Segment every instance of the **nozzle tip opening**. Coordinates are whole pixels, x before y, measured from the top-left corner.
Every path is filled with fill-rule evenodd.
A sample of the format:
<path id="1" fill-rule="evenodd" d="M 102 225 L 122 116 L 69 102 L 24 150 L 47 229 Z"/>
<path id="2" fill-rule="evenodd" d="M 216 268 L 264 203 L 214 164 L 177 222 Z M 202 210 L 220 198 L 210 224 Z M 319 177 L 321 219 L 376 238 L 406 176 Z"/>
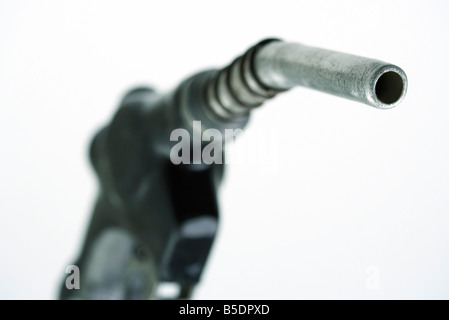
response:
<path id="1" fill-rule="evenodd" d="M 376 103 L 376 107 L 384 109 L 392 108 L 399 104 L 403 99 L 405 95 L 407 88 L 407 78 L 404 72 L 399 68 L 395 66 L 392 66 L 383 70 L 382 70 L 376 78 L 374 85 L 374 98 Z"/>

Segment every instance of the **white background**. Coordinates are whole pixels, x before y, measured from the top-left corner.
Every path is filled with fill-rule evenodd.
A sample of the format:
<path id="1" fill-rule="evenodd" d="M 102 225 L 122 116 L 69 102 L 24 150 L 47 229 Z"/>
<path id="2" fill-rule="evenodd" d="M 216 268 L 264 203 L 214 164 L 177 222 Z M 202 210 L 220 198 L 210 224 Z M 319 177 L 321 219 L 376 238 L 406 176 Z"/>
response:
<path id="1" fill-rule="evenodd" d="M 204 68 L 222 66 L 259 40 L 272 36 L 287 40 L 381 59 L 402 66 L 409 78 L 408 95 L 401 105 L 391 110 L 380 110 L 307 89 L 295 89 L 278 97 L 255 112 L 243 138 L 229 148 L 231 158 L 248 151 L 245 141 L 263 146 L 250 152 L 246 163 L 230 165 L 221 192 L 221 222 L 219 235 L 195 298 L 217 299 L 266 298 L 449 298 L 449 151 L 448 56 L 449 6 L 447 1 L 216 1 L 0 1 L 0 298 L 54 299 L 66 266 L 73 262 L 83 239 L 97 190 L 96 181 L 87 160 L 87 146 L 96 131 L 110 119 L 122 94 L 134 85 L 151 84 L 163 91 L 169 90 L 185 77 Z M 379 277 L 379 289 L 368 285 L 374 270 Z"/>

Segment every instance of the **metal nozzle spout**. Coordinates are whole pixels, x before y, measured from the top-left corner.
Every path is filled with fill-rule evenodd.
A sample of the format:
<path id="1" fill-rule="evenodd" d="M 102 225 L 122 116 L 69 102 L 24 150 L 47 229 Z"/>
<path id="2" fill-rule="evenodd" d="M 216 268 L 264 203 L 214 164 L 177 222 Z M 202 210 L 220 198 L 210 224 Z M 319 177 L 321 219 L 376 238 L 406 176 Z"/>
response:
<path id="1" fill-rule="evenodd" d="M 205 103 L 204 109 L 217 126 L 223 126 L 218 123 L 236 123 L 240 120 L 247 118 L 252 109 L 259 106 L 277 94 L 296 86 L 303 86 L 360 102 L 381 109 L 387 109 L 397 106 L 403 99 L 407 90 L 407 77 L 403 70 L 395 65 L 372 59 L 334 51 L 306 46 L 301 44 L 285 42 L 275 39 L 267 39 L 252 47 L 226 67 L 222 69 L 209 71 L 202 87 L 202 93 Z"/>
<path id="2" fill-rule="evenodd" d="M 392 108 L 400 103 L 406 94 L 407 86 L 407 77 L 402 69 L 394 65 L 377 60 L 362 57 L 324 49 L 311 47 L 295 43 L 290 43 L 275 41 L 260 47 L 255 56 L 254 63 L 254 69 L 258 78 L 265 86 L 275 89 L 287 89 L 297 86 L 307 87 L 357 101 L 382 109 Z"/>

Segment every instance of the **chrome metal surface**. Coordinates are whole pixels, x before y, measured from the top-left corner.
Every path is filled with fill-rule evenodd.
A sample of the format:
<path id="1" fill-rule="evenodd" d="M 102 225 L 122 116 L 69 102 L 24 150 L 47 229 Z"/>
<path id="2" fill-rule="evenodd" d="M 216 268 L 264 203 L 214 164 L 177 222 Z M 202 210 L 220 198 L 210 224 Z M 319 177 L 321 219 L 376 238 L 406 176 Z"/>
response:
<path id="1" fill-rule="evenodd" d="M 397 66 L 377 60 L 324 49 L 311 47 L 296 43 L 274 42 L 262 47 L 257 53 L 254 61 L 256 74 L 262 83 L 269 87 L 280 89 L 287 89 L 297 86 L 307 87 L 370 105 L 382 109 L 392 108 L 400 103 L 406 94 L 407 86 L 407 78 L 405 72 Z"/>
<path id="2" fill-rule="evenodd" d="M 357 101 L 381 109 L 388 109 L 396 106 L 402 101 L 406 94 L 408 81 L 405 73 L 402 69 L 395 65 L 377 60 L 334 51 L 271 39 L 267 39 L 254 46 L 227 67 L 217 71 L 206 83 L 205 94 L 208 111 L 225 121 L 248 115 L 249 111 L 281 92 L 297 86 L 303 86 L 345 98 Z"/>

